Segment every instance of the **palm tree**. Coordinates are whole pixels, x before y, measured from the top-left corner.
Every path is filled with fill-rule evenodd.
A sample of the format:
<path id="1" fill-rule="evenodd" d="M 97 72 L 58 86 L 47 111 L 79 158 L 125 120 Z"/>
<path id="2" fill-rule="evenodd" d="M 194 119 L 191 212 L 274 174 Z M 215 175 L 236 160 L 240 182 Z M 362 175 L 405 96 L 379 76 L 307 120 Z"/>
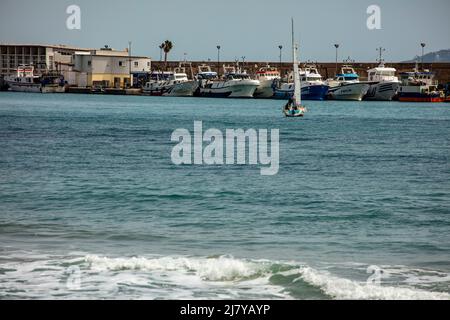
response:
<path id="1" fill-rule="evenodd" d="M 162 43 L 162 44 L 158 46 L 160 50 L 160 63 L 162 60 L 162 51 L 164 47 L 164 43 Z"/>
<path id="2" fill-rule="evenodd" d="M 173 45 L 171 41 L 167 40 L 163 43 L 164 58 L 165 66 L 166 69 L 167 67 L 167 58 L 168 54 L 171 50 L 173 47 Z"/>

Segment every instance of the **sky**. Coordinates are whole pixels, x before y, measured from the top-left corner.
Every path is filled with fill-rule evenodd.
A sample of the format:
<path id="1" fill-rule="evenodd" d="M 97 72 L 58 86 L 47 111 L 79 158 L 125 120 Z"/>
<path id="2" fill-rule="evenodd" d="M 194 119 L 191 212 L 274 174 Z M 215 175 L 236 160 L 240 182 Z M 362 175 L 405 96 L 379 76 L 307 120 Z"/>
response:
<path id="1" fill-rule="evenodd" d="M 420 42 L 426 42 L 426 52 L 450 48 L 450 20 L 448 16 L 450 9 L 450 0 L 313 0 L 163 0 L 0 0 L 0 43 L 13 43 L 65 44 L 89 48 L 98 48 L 107 45 L 116 49 L 125 49 L 132 40 L 132 54 L 149 56 L 156 60 L 160 58 L 159 45 L 168 38 L 175 45 L 169 56 L 169 60 L 195 60 L 200 61 L 217 60 L 217 45 L 221 46 L 220 59 L 230 61 L 244 57 L 246 61 L 279 61 L 279 45 L 283 46 L 283 61 L 290 61 L 290 18 L 294 17 L 296 38 L 300 45 L 300 57 L 302 61 L 335 62 L 335 43 L 339 43 L 339 61 L 349 57 L 357 61 L 374 62 L 378 56 L 376 48 L 381 46 L 385 48 L 384 57 L 386 61 L 399 61 L 408 60 L 421 53 Z M 81 12 L 81 30 L 69 30 L 66 26 L 67 15 L 66 8 L 70 5 L 79 5 Z M 366 23 L 369 16 L 366 11 L 370 5 L 378 5 L 381 11 L 381 29 L 369 30 Z"/>

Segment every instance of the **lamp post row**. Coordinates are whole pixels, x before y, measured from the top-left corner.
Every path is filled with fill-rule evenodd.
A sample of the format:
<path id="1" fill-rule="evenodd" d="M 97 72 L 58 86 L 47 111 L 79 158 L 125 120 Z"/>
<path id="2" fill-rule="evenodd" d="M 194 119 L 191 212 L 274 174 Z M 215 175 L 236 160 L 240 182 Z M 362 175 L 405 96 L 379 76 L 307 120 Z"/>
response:
<path id="1" fill-rule="evenodd" d="M 335 51 L 335 71 L 336 75 L 338 71 L 338 50 L 340 46 L 340 44 L 336 43 L 335 45 L 334 43 Z M 218 52 L 217 55 L 217 72 L 219 76 L 220 70 L 220 51 L 221 47 L 222 46 L 218 45 L 216 47 Z M 282 51 L 283 47 L 282 45 L 278 45 L 279 51 L 279 61 L 280 71 L 281 73 L 282 65 Z M 426 45 L 426 44 L 422 42 L 420 44 L 422 48 L 421 63 L 422 68 L 423 70 L 424 58 L 424 49 Z M 379 48 L 380 52 L 380 60 L 381 58 L 381 52 L 386 50 L 383 48 Z M 131 42 L 129 42 L 129 54 L 131 54 Z M 244 63 L 245 56 L 242 57 Z M 184 55 L 186 60 L 186 52 Z M 130 68 L 131 69 L 131 65 Z M 130 71 L 131 74 L 131 70 Z"/>

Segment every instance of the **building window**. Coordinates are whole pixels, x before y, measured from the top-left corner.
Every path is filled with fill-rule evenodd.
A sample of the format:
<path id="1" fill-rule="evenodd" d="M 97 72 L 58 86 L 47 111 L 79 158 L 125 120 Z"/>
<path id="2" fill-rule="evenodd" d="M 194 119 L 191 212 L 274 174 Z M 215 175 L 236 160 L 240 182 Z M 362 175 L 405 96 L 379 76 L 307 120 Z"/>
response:
<path id="1" fill-rule="evenodd" d="M 92 64 L 90 59 L 88 62 L 88 66 L 91 66 Z"/>
<path id="2" fill-rule="evenodd" d="M 122 67 L 123 66 L 123 62 L 121 61 L 119 61 L 119 66 Z"/>
<path id="3" fill-rule="evenodd" d="M 134 63 L 135 68 L 136 67 L 138 67 L 138 62 L 136 60 Z"/>
<path id="4" fill-rule="evenodd" d="M 150 62 L 147 62 L 147 66 L 150 67 Z"/>

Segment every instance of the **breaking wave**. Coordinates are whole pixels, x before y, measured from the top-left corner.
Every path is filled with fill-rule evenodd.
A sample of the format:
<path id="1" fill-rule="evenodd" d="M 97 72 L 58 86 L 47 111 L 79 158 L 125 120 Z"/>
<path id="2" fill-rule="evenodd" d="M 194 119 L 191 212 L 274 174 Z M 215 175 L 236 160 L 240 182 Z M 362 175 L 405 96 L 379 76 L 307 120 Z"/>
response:
<path id="1" fill-rule="evenodd" d="M 402 299 L 450 299 L 450 295 L 448 291 L 449 275 L 441 272 L 392 267 L 387 269 L 388 276 L 402 274 L 403 280 L 398 283 L 367 284 L 365 280 L 358 280 L 341 277 L 324 270 L 320 270 L 300 263 L 263 260 L 238 259 L 230 256 L 196 257 L 173 256 L 143 257 L 109 257 L 97 255 L 82 256 L 59 259 L 43 259 L 26 262 L 10 262 L 0 265 L 0 298 L 51 298 L 72 299 L 95 298 L 146 299 Z M 79 287 L 67 286 L 70 276 L 66 270 L 74 267 L 79 269 Z M 424 283 L 444 283 L 448 290 L 435 290 L 419 286 Z"/>

